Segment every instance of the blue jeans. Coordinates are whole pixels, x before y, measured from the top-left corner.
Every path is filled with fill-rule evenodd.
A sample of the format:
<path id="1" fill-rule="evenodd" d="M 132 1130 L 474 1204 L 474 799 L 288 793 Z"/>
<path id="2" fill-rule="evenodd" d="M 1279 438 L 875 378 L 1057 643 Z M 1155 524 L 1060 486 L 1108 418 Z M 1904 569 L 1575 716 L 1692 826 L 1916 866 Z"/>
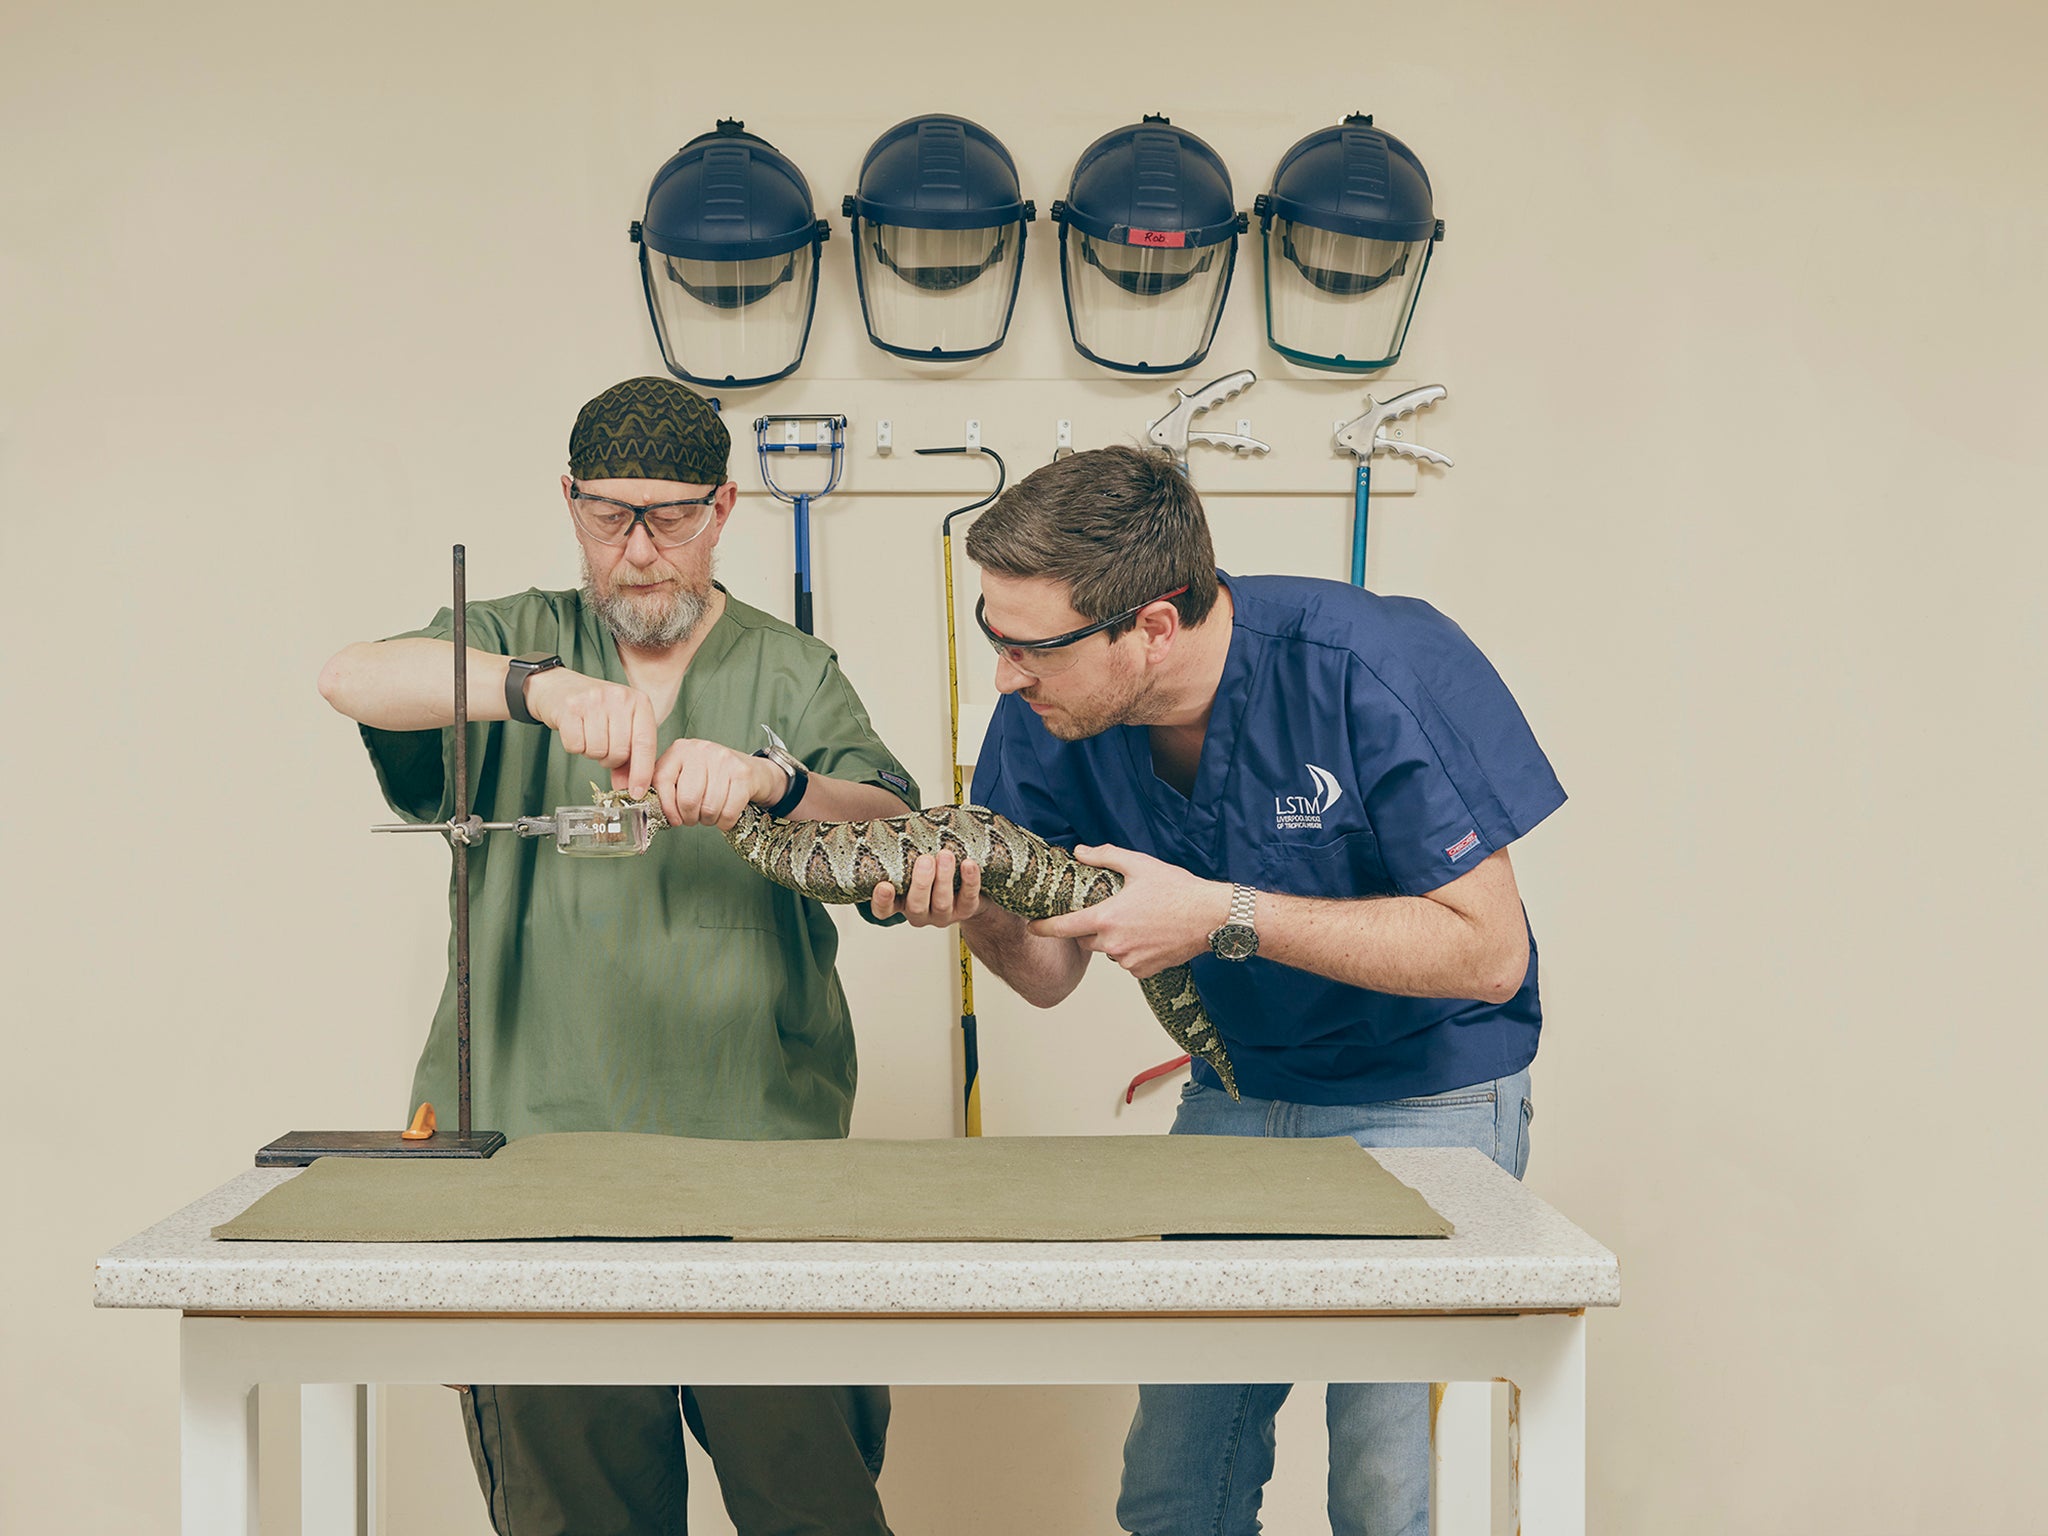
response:
<path id="1" fill-rule="evenodd" d="M 1117 1521 L 1132 1536 L 1257 1536 L 1263 1491 L 1274 1466 L 1275 1416 L 1291 1390 L 1285 1385 L 1144 1385 L 1125 1448 Z M 1235 1103 L 1221 1090 L 1188 1083 L 1172 1130 L 1176 1134 L 1300 1137 L 1350 1136 L 1365 1147 L 1475 1147 L 1519 1179 L 1526 1165 L 1531 1110 L 1529 1073 L 1523 1073 L 1432 1096 L 1350 1106 L 1314 1106 L 1248 1098 Z M 1427 1536 L 1430 1444 L 1427 1384 L 1330 1384 L 1326 1404 L 1330 1443 L 1328 1506 L 1333 1536 Z"/>

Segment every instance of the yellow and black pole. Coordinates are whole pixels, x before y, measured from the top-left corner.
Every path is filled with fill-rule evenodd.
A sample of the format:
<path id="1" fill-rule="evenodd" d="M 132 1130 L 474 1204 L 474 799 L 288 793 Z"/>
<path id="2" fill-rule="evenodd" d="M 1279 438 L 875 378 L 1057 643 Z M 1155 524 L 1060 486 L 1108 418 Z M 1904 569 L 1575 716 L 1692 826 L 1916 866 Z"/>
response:
<path id="1" fill-rule="evenodd" d="M 1000 455 L 988 448 L 963 446 L 917 449 L 921 455 L 977 453 L 993 460 L 998 470 L 996 488 L 983 498 L 954 510 L 942 522 L 942 552 L 946 608 L 949 692 L 949 750 L 954 804 L 964 802 L 965 790 L 960 734 L 960 702 L 952 531 L 953 520 L 987 506 L 1001 494 L 1006 480 L 1006 468 Z M 978 1055 L 978 1031 L 973 998 L 973 962 L 963 933 L 957 938 L 961 997 L 960 1025 L 963 1051 L 963 1102 L 965 1135 L 976 1138 L 981 1135 L 981 1106 Z"/>
<path id="2" fill-rule="evenodd" d="M 965 1135 L 977 1138 L 982 1132 L 978 1053 L 978 1029 L 973 998 L 973 959 L 963 932 L 956 932 L 960 977 L 964 1121 Z M 950 707 L 950 748 L 953 803 L 962 804 L 965 795 L 960 746 L 960 711 L 951 534 L 949 530 L 943 535 L 945 547 L 945 569 Z"/>

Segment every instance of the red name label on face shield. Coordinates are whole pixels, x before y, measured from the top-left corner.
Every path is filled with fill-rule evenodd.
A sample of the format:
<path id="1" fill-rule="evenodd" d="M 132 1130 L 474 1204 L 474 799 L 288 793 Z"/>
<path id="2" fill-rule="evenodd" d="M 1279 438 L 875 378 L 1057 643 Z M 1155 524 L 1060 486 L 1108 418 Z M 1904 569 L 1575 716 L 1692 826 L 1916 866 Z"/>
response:
<path id="1" fill-rule="evenodd" d="M 1161 248 L 1184 248 L 1186 244 L 1185 231 L 1166 232 L 1129 228 L 1128 233 L 1128 244 Z"/>

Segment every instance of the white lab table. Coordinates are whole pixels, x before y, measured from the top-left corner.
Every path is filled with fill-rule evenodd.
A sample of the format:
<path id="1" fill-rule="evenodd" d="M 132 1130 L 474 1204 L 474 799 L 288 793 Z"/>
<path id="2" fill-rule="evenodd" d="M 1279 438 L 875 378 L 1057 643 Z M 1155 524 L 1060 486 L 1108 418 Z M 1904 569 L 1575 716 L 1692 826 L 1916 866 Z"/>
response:
<path id="1" fill-rule="evenodd" d="M 1523 1536 L 1579 1536 L 1585 1525 L 1585 1312 L 1620 1302 L 1617 1258 L 1475 1150 L 1384 1150 L 1373 1155 L 1456 1225 L 1450 1239 L 893 1244 L 582 1241 L 406 1244 L 218 1242 L 207 1233 L 300 1170 L 251 1170 L 108 1253 L 96 1267 L 98 1307 L 179 1309 L 181 1318 L 182 1509 L 185 1536 L 256 1532 L 256 1387 L 301 1388 L 305 1536 L 367 1533 L 365 1383 L 935 1384 L 1385 1380 L 1512 1384 L 1516 1503 Z M 1447 1396 L 1438 1419 L 1439 1467 L 1477 1478 L 1485 1465 L 1472 1446 L 1492 1429 L 1483 1395 Z M 1438 1498 L 1439 1531 L 1457 1499 Z"/>

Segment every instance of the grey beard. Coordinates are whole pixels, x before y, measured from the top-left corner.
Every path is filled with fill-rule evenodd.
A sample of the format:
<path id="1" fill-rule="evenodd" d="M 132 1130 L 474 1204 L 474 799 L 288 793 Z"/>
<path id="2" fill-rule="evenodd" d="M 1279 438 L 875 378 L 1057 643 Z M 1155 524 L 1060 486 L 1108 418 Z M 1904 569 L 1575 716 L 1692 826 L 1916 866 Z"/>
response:
<path id="1" fill-rule="evenodd" d="M 666 649 L 690 638 L 710 608 L 711 594 L 708 582 L 703 590 L 679 588 L 665 611 L 653 613 L 616 592 L 607 597 L 598 595 L 586 562 L 581 589 L 586 603 L 620 643 L 642 649 Z"/>

